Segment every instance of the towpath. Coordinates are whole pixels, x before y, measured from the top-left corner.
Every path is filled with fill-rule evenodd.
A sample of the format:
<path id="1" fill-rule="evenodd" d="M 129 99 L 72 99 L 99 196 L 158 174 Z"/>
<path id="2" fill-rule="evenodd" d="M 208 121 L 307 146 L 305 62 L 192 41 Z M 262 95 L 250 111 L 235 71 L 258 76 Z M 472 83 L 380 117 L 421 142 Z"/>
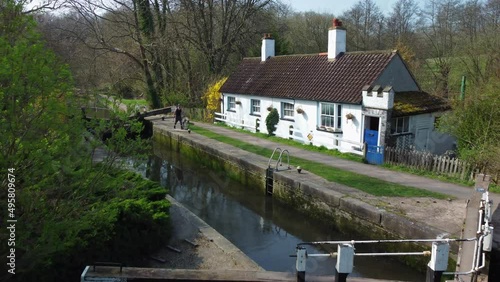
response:
<path id="1" fill-rule="evenodd" d="M 336 168 L 380 179 L 385 181 L 399 184 L 407 186 L 411 186 L 452 196 L 458 199 L 468 199 L 472 193 L 472 187 L 445 182 L 420 176 L 407 173 L 394 171 L 378 166 L 347 160 L 324 154 L 301 149 L 296 147 L 291 147 L 244 133 L 241 133 L 227 128 L 206 123 L 196 122 L 196 126 L 201 127 L 218 134 L 223 135 L 272 150 L 277 147 L 288 150 L 291 156 L 300 158 L 324 164 Z M 500 195 L 492 193 L 489 195 L 497 205 L 500 201 Z"/>

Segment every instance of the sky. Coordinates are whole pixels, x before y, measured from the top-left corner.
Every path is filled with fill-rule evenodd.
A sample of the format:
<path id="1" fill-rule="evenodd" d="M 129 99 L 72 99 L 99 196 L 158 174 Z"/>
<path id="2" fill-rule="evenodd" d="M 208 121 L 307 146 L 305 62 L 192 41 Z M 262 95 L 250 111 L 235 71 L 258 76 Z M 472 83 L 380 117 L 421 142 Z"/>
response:
<path id="1" fill-rule="evenodd" d="M 354 6 L 360 0 L 281 0 L 286 4 L 290 5 L 294 11 L 299 12 L 312 11 L 320 13 L 326 12 L 328 13 L 332 13 L 337 16 L 348 10 Z M 380 9 L 383 14 L 386 15 L 392 10 L 394 4 L 398 0 L 373 0 Z M 422 7 L 426 0 L 416 0 L 420 7 Z"/>

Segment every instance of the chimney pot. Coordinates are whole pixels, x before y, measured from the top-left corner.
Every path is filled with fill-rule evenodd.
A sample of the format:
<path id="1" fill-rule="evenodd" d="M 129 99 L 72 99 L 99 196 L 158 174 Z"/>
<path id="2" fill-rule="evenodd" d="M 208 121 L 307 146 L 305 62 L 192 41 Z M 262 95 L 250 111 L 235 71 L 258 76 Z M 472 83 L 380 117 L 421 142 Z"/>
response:
<path id="1" fill-rule="evenodd" d="M 342 25 L 342 21 L 338 20 L 340 19 L 334 18 L 333 21 L 333 27 L 341 27 Z"/>

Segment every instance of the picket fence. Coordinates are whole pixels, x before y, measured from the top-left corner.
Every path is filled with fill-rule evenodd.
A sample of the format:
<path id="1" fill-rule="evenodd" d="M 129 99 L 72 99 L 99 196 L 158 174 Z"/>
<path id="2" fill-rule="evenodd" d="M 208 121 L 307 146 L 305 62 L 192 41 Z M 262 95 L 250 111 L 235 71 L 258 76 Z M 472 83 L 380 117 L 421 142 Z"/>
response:
<path id="1" fill-rule="evenodd" d="M 402 165 L 407 167 L 425 170 L 449 176 L 463 180 L 474 180 L 476 174 L 480 173 L 489 174 L 491 175 L 493 182 L 498 183 L 499 172 L 486 171 L 485 169 L 461 160 L 457 158 L 453 158 L 445 155 L 436 155 L 426 152 L 389 147 L 385 147 L 384 162 L 393 165 Z"/>

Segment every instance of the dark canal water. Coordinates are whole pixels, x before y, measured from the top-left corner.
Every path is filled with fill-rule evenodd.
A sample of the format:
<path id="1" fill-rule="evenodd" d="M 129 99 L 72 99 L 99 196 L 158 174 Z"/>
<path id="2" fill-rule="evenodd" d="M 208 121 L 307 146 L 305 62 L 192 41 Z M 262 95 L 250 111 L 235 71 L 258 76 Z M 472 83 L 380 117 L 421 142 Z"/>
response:
<path id="1" fill-rule="evenodd" d="M 210 225 L 266 270 L 272 271 L 295 272 L 295 259 L 288 256 L 294 254 L 297 244 L 301 242 L 325 240 L 358 240 L 367 238 L 359 234 L 346 234 L 314 222 L 280 203 L 265 195 L 257 189 L 229 180 L 225 175 L 208 169 L 191 160 L 182 159 L 177 153 L 169 151 L 156 152 L 151 156 L 147 165 L 143 170 L 147 177 L 164 185 L 170 187 L 170 194 L 177 200 Z M 425 281 L 424 274 L 386 257 L 355 257 L 354 271 L 350 276 L 407 281 Z M 309 257 L 307 261 L 306 274 L 325 275 L 334 275 L 335 259 L 323 257 Z M 308 253 L 323 253 L 336 251 L 336 249 L 327 250 L 308 247 Z M 356 245 L 356 252 L 367 252 L 371 250 L 361 245 Z"/>

